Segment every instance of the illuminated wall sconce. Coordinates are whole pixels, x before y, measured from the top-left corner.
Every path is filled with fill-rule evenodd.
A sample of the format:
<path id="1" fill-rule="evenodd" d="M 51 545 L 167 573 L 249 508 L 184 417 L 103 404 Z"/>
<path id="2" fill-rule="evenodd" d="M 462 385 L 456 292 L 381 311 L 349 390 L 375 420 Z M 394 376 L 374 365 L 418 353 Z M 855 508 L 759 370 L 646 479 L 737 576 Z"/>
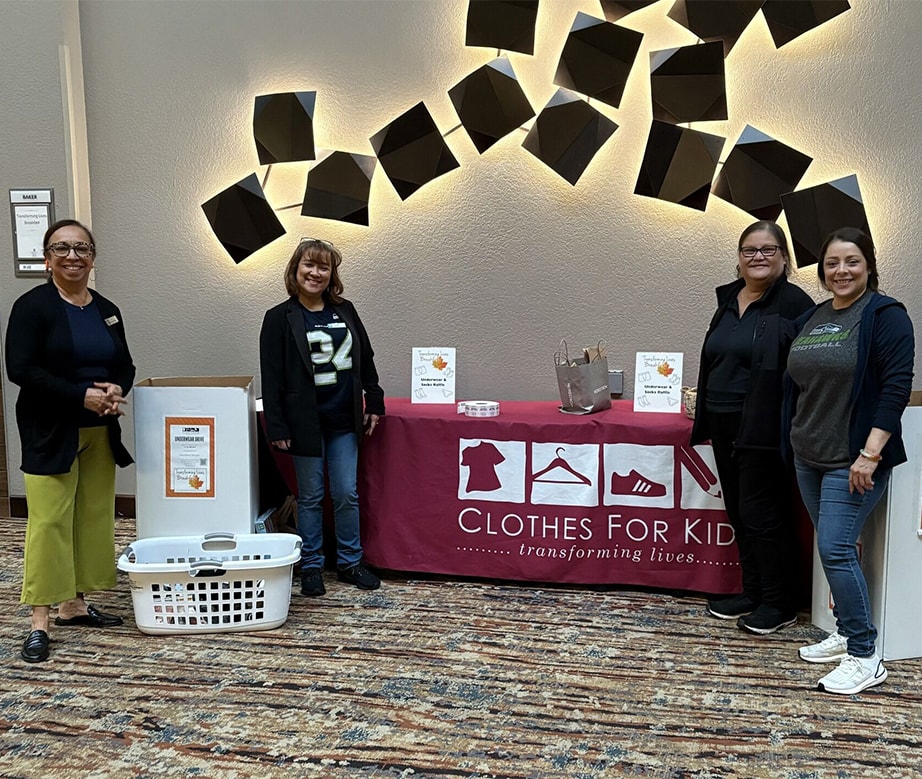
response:
<path id="1" fill-rule="evenodd" d="M 340 151 L 333 151 L 324 156 L 308 173 L 305 193 L 300 215 L 341 221 L 365 226 L 369 226 L 369 205 L 371 181 L 377 164 L 376 158 L 369 155 L 352 154 Z"/>
<path id="2" fill-rule="evenodd" d="M 507 57 L 499 57 L 476 70 L 452 88 L 448 93 L 463 126 L 481 155 L 499 140 L 518 128 L 533 117 L 535 112 L 520 85 Z"/>
<path id="3" fill-rule="evenodd" d="M 235 263 L 240 263 L 253 253 L 285 234 L 285 230 L 266 198 L 257 176 L 253 173 L 218 194 L 203 204 L 202 208 L 216 236 Z"/>
<path id="4" fill-rule="evenodd" d="M 859 228 L 871 235 L 869 224 L 858 184 L 857 176 L 852 175 L 806 189 L 781 195 L 781 200 L 788 225 L 797 266 L 801 268 L 820 262 L 819 252 L 825 239 L 832 231 L 846 226 Z"/>
<path id="5" fill-rule="evenodd" d="M 711 185 L 725 139 L 721 137 L 655 120 L 651 126 L 644 157 L 635 188 L 635 194 L 656 198 L 702 211 L 706 208 Z"/>
<path id="6" fill-rule="evenodd" d="M 776 48 L 780 48 L 801 35 L 850 9 L 849 0 L 799 0 L 795 2 L 788 0 L 765 0 L 762 11 Z"/>
<path id="7" fill-rule="evenodd" d="M 571 184 L 575 185 L 594 156 L 619 126 L 599 112 L 578 95 L 565 89 L 559 89 L 538 116 L 521 145 Z"/>
<path id="8" fill-rule="evenodd" d="M 611 22 L 615 22 L 627 15 L 651 5 L 660 0 L 600 0 L 601 5 L 605 18 Z"/>
<path id="9" fill-rule="evenodd" d="M 556 85 L 573 90 L 617 108 L 620 104 L 625 86 L 643 39 L 640 33 L 579 12 L 576 16 L 562 51 L 554 81 Z"/>
<path id="10" fill-rule="evenodd" d="M 711 193 L 761 220 L 776 220 L 782 211 L 781 196 L 794 190 L 812 161 L 810 157 L 747 125 L 722 166 Z"/>
<path id="11" fill-rule="evenodd" d="M 253 129 L 260 165 L 294 161 L 313 160 L 315 156 L 313 129 L 313 118 L 316 96 L 316 91 L 304 92 L 294 92 L 264 95 L 255 97 Z"/>
<path id="12" fill-rule="evenodd" d="M 758 12 L 765 0 L 677 0 L 668 13 L 668 17 L 685 27 L 706 42 L 722 41 L 725 56 L 729 53 L 742 33 Z"/>
<path id="13" fill-rule="evenodd" d="M 651 96 L 653 107 L 653 118 L 674 124 L 690 122 L 724 120 L 728 119 L 723 47 L 720 41 L 650 52 Z"/>
<path id="14" fill-rule="evenodd" d="M 802 191 L 793 191 L 812 159 L 747 125 L 714 181 L 725 138 L 682 127 L 680 123 L 728 120 L 724 59 L 761 8 L 777 48 L 851 8 L 848 0 L 675 0 L 667 15 L 707 43 L 650 53 L 650 75 L 653 118 L 634 193 L 704 211 L 711 192 L 757 218 L 774 219 L 785 211 L 799 267 L 819 261 L 815 255 L 829 231 L 849 224 L 869 230 L 855 175 Z M 260 165 L 269 166 L 261 184 L 254 172 L 216 195 L 200 206 L 216 236 L 236 264 L 286 233 L 275 212 L 301 207 L 301 215 L 368 226 L 371 183 L 378 162 L 403 201 L 424 185 L 460 166 L 422 101 L 369 138 L 375 156 L 328 151 L 308 173 L 303 200 L 274 210 L 263 193 L 272 164 L 316 159 L 313 120 L 316 91 L 258 95 L 254 102 L 253 135 Z M 592 97 L 618 109 L 644 36 L 613 22 L 663 0 L 599 0 L 605 19 L 577 12 L 560 55 L 554 81 L 559 88 L 535 119 L 521 146 L 573 186 L 618 126 L 588 102 Z M 499 57 L 474 71 L 447 92 L 463 127 L 481 154 L 536 115 L 507 57 Z M 469 0 L 465 43 L 532 55 L 540 0 Z"/>
<path id="15" fill-rule="evenodd" d="M 420 102 L 386 126 L 369 140 L 381 165 L 401 199 L 405 200 L 425 184 L 459 166 L 424 104 Z"/>
<path id="16" fill-rule="evenodd" d="M 535 27 L 538 9 L 538 0 L 470 0 L 468 8 L 466 35 L 466 46 L 481 46 L 518 52 L 531 55 L 534 50 Z"/>

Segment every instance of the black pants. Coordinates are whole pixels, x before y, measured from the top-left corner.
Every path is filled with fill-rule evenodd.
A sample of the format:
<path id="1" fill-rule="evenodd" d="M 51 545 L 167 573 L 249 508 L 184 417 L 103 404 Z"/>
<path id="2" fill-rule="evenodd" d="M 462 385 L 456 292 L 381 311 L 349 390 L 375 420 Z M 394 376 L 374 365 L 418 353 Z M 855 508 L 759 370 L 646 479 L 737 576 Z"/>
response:
<path id="1" fill-rule="evenodd" d="M 739 553 L 744 593 L 757 603 L 773 606 L 787 613 L 796 611 L 797 563 L 794 517 L 794 474 L 784 464 L 778 451 L 746 449 L 736 450 L 734 443 L 741 421 L 741 413 L 707 413 L 717 469 L 723 491 L 727 514 L 734 529 Z"/>

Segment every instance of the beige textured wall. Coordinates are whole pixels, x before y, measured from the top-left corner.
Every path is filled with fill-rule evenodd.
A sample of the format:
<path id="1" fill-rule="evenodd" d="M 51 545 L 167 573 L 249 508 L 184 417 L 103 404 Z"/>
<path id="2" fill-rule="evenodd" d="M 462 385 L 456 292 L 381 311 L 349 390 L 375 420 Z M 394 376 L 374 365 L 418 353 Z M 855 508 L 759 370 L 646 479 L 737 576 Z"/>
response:
<path id="1" fill-rule="evenodd" d="M 81 0 L 80 7 L 94 221 L 100 246 L 98 288 L 122 305 L 140 376 L 257 373 L 257 333 L 264 310 L 282 298 L 281 272 L 298 235 L 315 235 L 335 241 L 344 252 L 343 279 L 371 334 L 385 391 L 394 397 L 409 394 L 409 349 L 415 345 L 457 345 L 460 397 L 553 400 L 556 394 L 551 358 L 560 337 L 580 346 L 606 338 L 612 366 L 631 372 L 636 350 L 684 350 L 689 383 L 694 383 L 700 341 L 713 307 L 713 286 L 733 278 L 735 240 L 750 216 L 715 198 L 704 213 L 632 194 L 650 123 L 648 51 L 693 43 L 693 35 L 665 17 L 672 2 L 664 0 L 622 22 L 647 35 L 619 110 L 597 106 L 621 126 L 573 188 L 519 147 L 522 135 L 508 137 L 480 156 L 462 130 L 446 138 L 461 167 L 402 202 L 379 168 L 373 181 L 370 229 L 301 217 L 296 208 L 279 214 L 290 234 L 236 267 L 211 234 L 199 204 L 259 167 L 250 131 L 255 94 L 294 90 L 318 90 L 314 135 L 318 146 L 371 154 L 368 137 L 422 99 L 444 132 L 458 124 L 446 91 L 496 52 L 464 46 L 466 0 L 305 2 Z M 886 290 L 904 300 L 916 321 L 922 313 L 922 282 L 914 267 L 922 187 L 916 170 L 922 121 L 916 85 L 922 80 L 922 14 L 914 0 L 852 0 L 852 10 L 777 51 L 759 15 L 726 60 L 731 120 L 698 126 L 734 142 L 747 122 L 814 157 L 802 187 L 857 173 L 881 253 L 881 274 Z M 597 0 L 550 0 L 541 3 L 535 56 L 509 55 L 532 105 L 540 109 L 556 89 L 552 82 L 560 50 L 577 10 L 600 16 Z M 35 128 L 30 87 L 25 83 L 13 99 L 0 100 L 0 124 L 25 138 Z M 276 206 L 296 203 L 303 195 L 305 164 L 275 166 L 267 193 Z M 814 267 L 796 273 L 797 282 L 819 298 Z M 40 43 L 55 33 L 30 29 L 26 34 Z M 11 52 L 1 47 L 0 63 L 11 69 Z M 0 175 L 7 180 L 9 160 L 3 155 Z M 13 296 L 3 287 L 4 316 Z M 129 472 L 119 486 L 132 492 Z"/>
<path id="2" fill-rule="evenodd" d="M 8 314 L 14 300 L 33 285 L 34 281 L 15 278 L 14 271 L 9 188 L 53 188 L 57 216 L 69 216 L 75 212 L 75 192 L 83 194 L 82 215 L 89 220 L 86 198 L 86 176 L 74 176 L 74 158 L 67 151 L 73 147 L 65 114 L 61 47 L 67 47 L 63 57 L 70 59 L 72 79 L 80 84 L 80 50 L 78 6 L 74 0 L 31 2 L 27 0 L 10 0 L 0 3 L 0 167 L 0 194 L 4 203 L 0 210 L 0 326 L 5 337 Z M 2 371 L 4 379 L 3 405 L 7 445 L 6 450 L 10 495 L 22 496 L 24 491 L 20 465 L 20 444 L 15 422 L 14 406 L 18 388 L 8 382 L 4 365 Z"/>

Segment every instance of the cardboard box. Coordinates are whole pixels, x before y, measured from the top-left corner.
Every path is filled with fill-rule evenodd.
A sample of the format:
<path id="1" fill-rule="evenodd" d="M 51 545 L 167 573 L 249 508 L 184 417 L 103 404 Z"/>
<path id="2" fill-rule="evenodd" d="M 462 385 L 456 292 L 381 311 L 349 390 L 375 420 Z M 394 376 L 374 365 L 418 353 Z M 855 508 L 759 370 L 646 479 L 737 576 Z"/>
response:
<path id="1" fill-rule="evenodd" d="M 137 383 L 132 393 L 137 471 L 137 538 L 195 535 L 216 531 L 252 534 L 258 511 L 258 477 L 255 393 L 253 376 L 237 377 L 193 377 L 149 378 Z"/>
<path id="2" fill-rule="evenodd" d="M 914 391 L 902 418 L 902 436 L 909 460 L 893 469 L 887 491 L 866 524 L 859 542 L 860 561 L 868 583 L 874 622 L 878 630 L 877 648 L 884 660 L 897 660 L 922 657 L 922 623 L 918 618 L 918 593 L 922 591 L 922 391 Z M 814 624 L 830 632 L 836 629 L 830 592 L 818 555 L 814 549 L 812 620 Z"/>

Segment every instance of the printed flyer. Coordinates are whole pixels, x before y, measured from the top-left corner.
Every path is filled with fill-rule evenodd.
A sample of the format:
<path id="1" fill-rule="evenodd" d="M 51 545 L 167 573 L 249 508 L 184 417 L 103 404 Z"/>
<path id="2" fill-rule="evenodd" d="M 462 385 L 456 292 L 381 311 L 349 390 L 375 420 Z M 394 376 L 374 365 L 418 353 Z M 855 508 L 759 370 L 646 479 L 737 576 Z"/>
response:
<path id="1" fill-rule="evenodd" d="M 215 497 L 215 417 L 165 417 L 165 449 L 166 497 Z"/>
<path id="2" fill-rule="evenodd" d="M 682 410 L 681 395 L 683 364 L 683 353 L 649 352 L 637 352 L 636 357 L 634 395 L 634 403 L 633 408 L 635 412 L 655 412 L 678 413 Z"/>
<path id="3" fill-rule="evenodd" d="M 412 355 L 411 403 L 455 404 L 455 386 L 456 370 L 455 361 L 456 349 L 452 347 L 413 347 Z"/>

